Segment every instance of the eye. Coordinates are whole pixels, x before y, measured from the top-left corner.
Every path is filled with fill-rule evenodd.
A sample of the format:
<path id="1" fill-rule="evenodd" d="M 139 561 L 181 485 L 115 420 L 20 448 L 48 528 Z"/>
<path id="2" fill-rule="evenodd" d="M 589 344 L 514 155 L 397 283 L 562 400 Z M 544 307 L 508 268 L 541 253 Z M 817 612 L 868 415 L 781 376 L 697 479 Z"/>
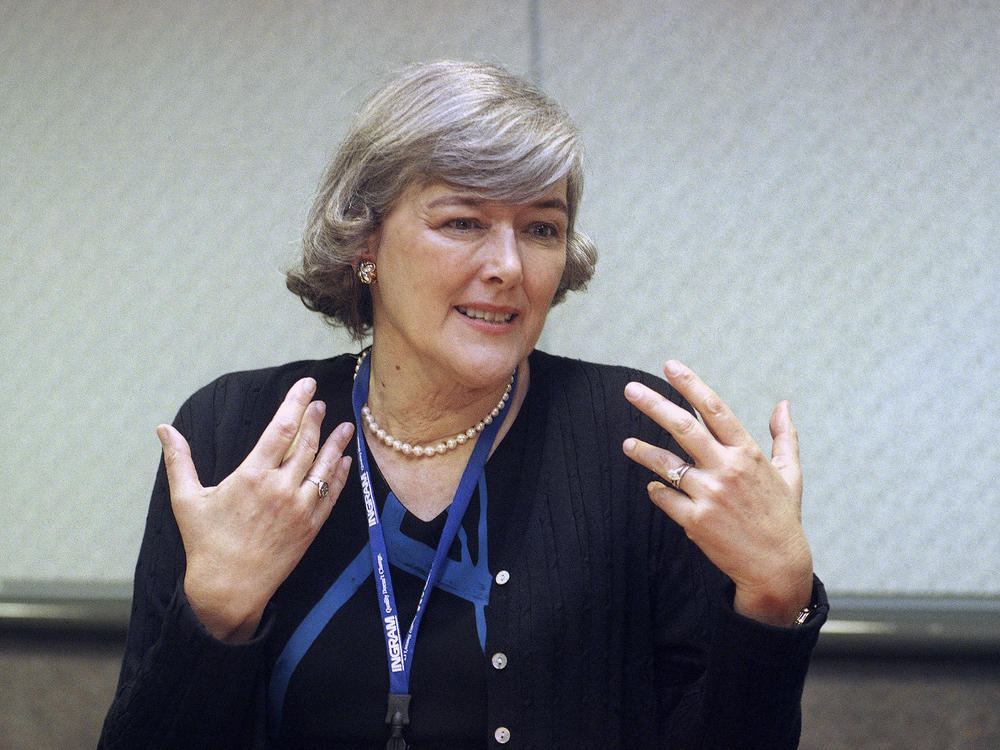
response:
<path id="1" fill-rule="evenodd" d="M 542 239 L 553 239 L 559 236 L 559 228 L 553 224 L 542 222 L 537 222 L 532 224 L 529 231 L 535 237 Z"/>
<path id="2" fill-rule="evenodd" d="M 472 230 L 476 228 L 476 223 L 473 219 L 467 218 L 456 218 L 448 221 L 445 225 L 448 228 L 464 232 Z"/>

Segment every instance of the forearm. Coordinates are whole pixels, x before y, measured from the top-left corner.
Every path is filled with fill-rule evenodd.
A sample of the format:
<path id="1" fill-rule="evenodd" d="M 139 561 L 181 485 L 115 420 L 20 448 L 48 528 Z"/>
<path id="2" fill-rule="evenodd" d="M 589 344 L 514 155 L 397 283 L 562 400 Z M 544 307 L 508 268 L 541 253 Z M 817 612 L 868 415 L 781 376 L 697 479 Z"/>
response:
<path id="1" fill-rule="evenodd" d="M 745 617 L 733 610 L 722 612 L 719 618 L 704 679 L 704 707 L 703 746 L 707 748 L 728 747 L 775 750 L 797 748 L 801 725 L 801 696 L 811 654 L 828 609 L 825 591 L 817 579 L 810 597 L 819 606 L 816 613 L 807 624 L 796 627 L 774 627 Z"/>
<path id="2" fill-rule="evenodd" d="M 106 719 L 99 748 L 204 748 L 247 747 L 255 725 L 255 697 L 260 685 L 263 643 L 266 638 L 266 629 L 246 643 L 235 645 L 221 642 L 206 631 L 188 605 L 180 586 L 164 616 L 160 636 L 140 659 L 128 677 L 124 678 Z"/>

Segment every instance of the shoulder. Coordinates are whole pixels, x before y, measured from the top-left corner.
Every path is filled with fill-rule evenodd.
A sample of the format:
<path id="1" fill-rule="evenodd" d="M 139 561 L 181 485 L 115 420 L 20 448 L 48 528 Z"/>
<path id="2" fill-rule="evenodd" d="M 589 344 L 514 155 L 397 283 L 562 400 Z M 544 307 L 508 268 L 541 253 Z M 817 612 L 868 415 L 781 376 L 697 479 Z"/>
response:
<path id="1" fill-rule="evenodd" d="M 353 375 L 355 355 L 346 354 L 323 360 L 303 360 L 270 367 L 232 372 L 219 376 L 198 390 L 187 401 L 202 406 L 224 407 L 227 403 L 244 401 L 248 398 L 272 398 L 276 393 L 280 399 L 296 381 L 305 377 L 314 377 L 321 388 L 330 388 L 348 381 Z"/>
<path id="2" fill-rule="evenodd" d="M 353 375 L 355 359 L 354 355 L 343 355 L 324 360 L 304 360 L 271 367 L 233 372 L 220 376 L 198 390 L 185 401 L 178 412 L 174 425 L 188 441 L 203 481 L 219 481 L 236 467 L 250 451 L 292 385 L 302 377 L 314 377 L 318 385 L 316 398 L 327 403 L 333 418 L 326 423 L 333 423 L 350 409 L 350 385 Z"/>
<path id="3" fill-rule="evenodd" d="M 624 389 L 627 382 L 636 381 L 647 385 L 676 403 L 687 406 L 682 397 L 664 380 L 646 372 L 625 366 L 602 364 L 548 354 L 537 350 L 531 354 L 531 388 L 528 396 L 544 406 L 550 419 L 560 423 L 560 429 L 583 432 L 595 430 L 618 439 L 624 434 L 652 437 L 657 428 L 624 398 Z"/>
<path id="4" fill-rule="evenodd" d="M 550 354 L 537 350 L 530 357 L 532 385 L 556 393 L 562 392 L 577 395 L 585 393 L 592 398 L 608 394 L 615 400 L 623 399 L 623 391 L 626 383 L 635 381 L 643 383 L 678 403 L 682 402 L 680 395 L 663 379 L 641 370 L 625 366 L 604 364 Z"/>
<path id="5" fill-rule="evenodd" d="M 246 431 L 257 432 L 268 422 L 292 385 L 301 378 L 312 377 L 318 382 L 316 398 L 330 401 L 349 391 L 355 360 L 354 355 L 341 355 L 326 360 L 303 360 L 272 367 L 231 372 L 218 377 L 199 389 L 186 400 L 179 411 L 177 421 L 191 431 L 233 435 Z"/>

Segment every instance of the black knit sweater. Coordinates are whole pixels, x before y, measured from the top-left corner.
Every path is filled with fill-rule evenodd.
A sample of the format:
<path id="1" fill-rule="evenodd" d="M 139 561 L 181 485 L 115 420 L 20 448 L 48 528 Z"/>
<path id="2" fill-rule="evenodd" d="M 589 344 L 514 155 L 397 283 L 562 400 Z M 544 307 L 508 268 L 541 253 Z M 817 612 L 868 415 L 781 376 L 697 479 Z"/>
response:
<path id="1" fill-rule="evenodd" d="M 817 580 L 814 595 L 821 611 L 805 626 L 793 629 L 774 628 L 742 617 L 732 611 L 732 586 L 675 524 L 649 501 L 645 489 L 651 474 L 622 456 L 621 443 L 630 435 L 679 450 L 668 435 L 627 403 L 621 393 L 629 380 L 643 381 L 680 403 L 680 397 L 664 382 L 637 371 L 570 360 L 536 352 L 531 355 L 531 386 L 514 434 L 524 442 L 517 490 L 502 499 L 503 516 L 489 525 L 490 572 L 506 571 L 505 584 L 493 586 L 486 614 L 488 628 L 484 659 L 487 725 L 476 747 L 548 748 L 768 748 L 797 748 L 800 725 L 800 698 L 810 656 L 826 613 L 825 593 Z M 119 687 L 101 736 L 101 748 L 262 748 L 267 746 L 265 696 L 271 663 L 294 614 L 276 595 L 253 641 L 235 646 L 215 641 L 199 624 L 182 595 L 184 556 L 161 462 L 136 572 L 132 619 Z M 355 358 L 344 356 L 225 376 L 192 396 L 178 414 L 176 425 L 188 439 L 203 485 L 215 484 L 234 470 L 253 446 L 292 383 L 312 375 L 328 408 L 324 431 L 351 419 L 350 388 Z M 338 530 L 353 522 L 362 502 L 355 470 L 314 546 L 336 544 Z M 491 667 L 490 654 L 504 653 L 505 668 Z M 318 571 L 295 579 L 324 578 Z M 312 549 L 299 566 L 310 566 Z"/>

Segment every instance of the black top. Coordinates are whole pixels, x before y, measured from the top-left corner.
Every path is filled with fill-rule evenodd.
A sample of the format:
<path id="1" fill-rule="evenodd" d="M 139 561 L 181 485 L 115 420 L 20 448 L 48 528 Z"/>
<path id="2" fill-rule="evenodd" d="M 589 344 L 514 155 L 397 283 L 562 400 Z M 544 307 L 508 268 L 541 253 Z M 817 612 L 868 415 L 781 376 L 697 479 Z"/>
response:
<path id="1" fill-rule="evenodd" d="M 485 649 L 478 652 L 460 635 L 457 659 L 422 657 L 422 647 L 438 637 L 452 651 L 437 593 L 431 598 L 414 658 L 414 721 L 435 685 L 433 669 L 457 669 L 440 678 L 469 686 L 468 713 L 482 705 L 467 664 L 478 657 L 485 694 L 485 723 L 477 713 L 473 731 L 485 733 L 471 747 L 552 748 L 795 748 L 798 742 L 801 692 L 810 655 L 828 607 L 817 580 L 818 615 L 801 628 L 776 628 L 741 617 L 732 610 L 732 585 L 645 495 L 650 473 L 622 456 L 621 443 L 629 435 L 678 450 L 671 438 L 626 402 L 621 392 L 628 380 L 644 381 L 680 403 L 679 396 L 664 382 L 640 372 L 558 358 L 536 352 L 531 355 L 531 386 L 516 425 L 487 466 L 489 602 L 485 608 Z M 202 628 L 186 603 L 181 586 L 184 560 L 161 463 L 137 568 L 132 622 L 118 692 L 105 723 L 101 747 L 266 748 L 267 692 L 274 658 L 303 616 L 358 551 L 351 539 L 364 512 L 356 469 L 313 546 L 270 604 L 255 639 L 235 646 L 218 642 Z M 350 388 L 355 358 L 348 356 L 226 376 L 195 394 L 178 413 L 177 427 L 188 438 L 203 485 L 216 483 L 233 471 L 251 449 L 293 381 L 308 375 L 319 383 L 316 397 L 328 403 L 324 431 L 352 417 Z M 305 656 L 289 686 L 280 732 L 314 733 L 317 741 L 297 747 L 340 747 L 326 731 L 350 713 L 384 701 L 385 688 L 360 701 L 349 694 L 387 679 L 381 634 L 363 623 L 376 615 L 359 611 L 356 637 L 331 639 L 331 650 Z M 358 606 L 376 608 L 371 578 L 359 588 Z M 497 458 L 511 460 L 511 471 L 492 476 Z"/>
<path id="2" fill-rule="evenodd" d="M 279 708 L 282 720 L 269 728 L 274 746 L 303 747 L 315 742 L 319 747 L 384 748 L 386 732 L 387 659 L 371 566 L 365 515 L 359 513 L 351 529 L 331 529 L 331 539 L 318 539 L 310 555 L 275 595 L 273 605 L 289 613 L 275 625 L 266 660 L 271 667 L 291 633 L 315 602 L 300 596 L 302 578 L 323 569 L 343 603 L 295 668 L 282 702 L 269 691 L 269 713 Z M 524 450 L 525 425 L 532 420 L 528 404 L 488 462 L 484 487 L 473 494 L 461 531 L 452 546 L 444 578 L 430 597 L 415 648 L 411 681 L 410 725 L 405 735 L 414 750 L 424 747 L 438 749 L 483 746 L 487 724 L 485 614 L 490 586 L 488 523 L 499 524 L 509 510 L 503 499 L 513 495 Z M 445 522 L 446 512 L 426 523 L 404 509 L 372 461 L 373 488 L 386 534 L 393 584 L 400 609 L 400 626 L 404 634 L 411 621 Z M 368 574 L 363 580 L 342 574 L 344 568 L 362 563 Z"/>

